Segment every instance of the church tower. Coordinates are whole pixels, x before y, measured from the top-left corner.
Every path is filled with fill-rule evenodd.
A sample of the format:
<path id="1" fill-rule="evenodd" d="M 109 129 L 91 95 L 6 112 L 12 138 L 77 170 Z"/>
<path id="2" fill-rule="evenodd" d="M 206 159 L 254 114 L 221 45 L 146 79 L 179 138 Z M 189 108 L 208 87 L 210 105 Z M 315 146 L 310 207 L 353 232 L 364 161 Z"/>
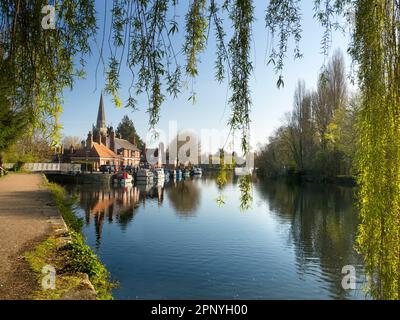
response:
<path id="1" fill-rule="evenodd" d="M 96 129 L 100 132 L 102 136 L 107 136 L 107 131 L 105 115 L 103 97 L 102 93 L 100 99 L 98 114 L 97 119 Z"/>

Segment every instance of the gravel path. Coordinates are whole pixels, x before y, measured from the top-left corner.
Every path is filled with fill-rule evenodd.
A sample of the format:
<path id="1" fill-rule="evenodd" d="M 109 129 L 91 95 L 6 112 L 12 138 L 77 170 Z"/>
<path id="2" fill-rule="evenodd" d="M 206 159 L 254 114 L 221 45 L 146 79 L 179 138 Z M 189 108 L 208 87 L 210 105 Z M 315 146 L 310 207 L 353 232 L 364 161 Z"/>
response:
<path id="1" fill-rule="evenodd" d="M 5 299 L 29 299 L 30 294 L 37 288 L 37 282 L 34 275 L 30 270 L 29 267 L 22 257 L 23 253 L 34 248 L 39 243 L 47 238 L 51 231 L 49 220 L 49 214 L 55 214 L 56 209 L 52 206 L 52 197 L 50 191 L 43 187 L 43 179 L 41 175 L 33 174 L 11 174 L 0 179 L 0 300 Z"/>

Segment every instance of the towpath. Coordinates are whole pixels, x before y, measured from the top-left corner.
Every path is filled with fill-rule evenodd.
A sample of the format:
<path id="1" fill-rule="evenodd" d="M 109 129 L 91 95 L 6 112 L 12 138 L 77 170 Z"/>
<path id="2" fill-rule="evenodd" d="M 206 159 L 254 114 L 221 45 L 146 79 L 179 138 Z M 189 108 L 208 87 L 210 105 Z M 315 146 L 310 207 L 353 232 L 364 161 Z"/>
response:
<path id="1" fill-rule="evenodd" d="M 11 174 L 4 177 L 0 178 L 0 300 L 5 299 L 29 299 L 30 294 L 37 288 L 37 280 L 27 264 L 22 257 L 25 252 L 33 249 L 39 243 L 47 238 L 51 231 L 50 217 L 59 213 L 52 203 L 52 195 L 43 185 L 44 181 L 42 176 L 37 174 Z"/>

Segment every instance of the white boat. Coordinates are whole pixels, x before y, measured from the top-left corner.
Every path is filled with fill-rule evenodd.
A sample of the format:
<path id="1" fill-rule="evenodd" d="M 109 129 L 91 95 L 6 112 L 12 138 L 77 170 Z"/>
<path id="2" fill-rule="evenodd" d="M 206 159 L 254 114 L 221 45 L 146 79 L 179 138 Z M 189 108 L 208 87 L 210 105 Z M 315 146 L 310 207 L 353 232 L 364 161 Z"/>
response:
<path id="1" fill-rule="evenodd" d="M 253 170 L 254 169 L 245 167 L 241 168 L 237 167 L 234 169 L 234 173 L 236 176 L 240 176 L 251 175 L 253 174 Z"/>
<path id="2" fill-rule="evenodd" d="M 193 175 L 197 176 L 201 176 L 202 174 L 202 169 L 200 168 L 195 168 L 193 171 Z"/>
<path id="3" fill-rule="evenodd" d="M 170 175 L 171 179 L 178 180 L 182 179 L 182 171 L 178 169 L 179 170 L 174 170 L 170 171 Z"/>
<path id="4" fill-rule="evenodd" d="M 165 180 L 168 181 L 171 177 L 171 172 L 167 169 L 163 169 L 165 177 Z"/>
<path id="5" fill-rule="evenodd" d="M 139 183 L 151 183 L 153 182 L 154 174 L 148 169 L 139 169 L 136 176 L 136 181 Z"/>
<path id="6" fill-rule="evenodd" d="M 123 185 L 132 184 L 133 180 L 132 176 L 128 175 L 128 178 L 122 179 L 120 181 L 121 185 Z"/>
<path id="7" fill-rule="evenodd" d="M 155 179 L 160 180 L 164 180 L 165 178 L 165 176 L 164 169 L 160 168 L 158 168 L 154 170 L 154 175 Z"/>

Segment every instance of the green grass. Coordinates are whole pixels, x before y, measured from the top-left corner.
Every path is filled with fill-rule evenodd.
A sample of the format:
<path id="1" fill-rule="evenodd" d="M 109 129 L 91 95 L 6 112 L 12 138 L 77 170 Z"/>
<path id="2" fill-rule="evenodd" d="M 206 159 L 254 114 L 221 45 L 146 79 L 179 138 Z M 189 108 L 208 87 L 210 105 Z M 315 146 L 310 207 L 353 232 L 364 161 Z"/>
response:
<path id="1" fill-rule="evenodd" d="M 47 188 L 52 192 L 54 199 L 55 203 L 61 214 L 68 228 L 73 231 L 80 233 L 83 225 L 83 220 L 80 218 L 78 218 L 73 210 L 73 207 L 76 201 L 76 197 L 69 197 L 66 191 L 63 187 L 59 185 L 54 183 L 46 182 Z"/>
<path id="2" fill-rule="evenodd" d="M 69 274 L 64 272 L 65 254 L 63 251 L 63 247 L 56 238 L 50 238 L 39 245 L 31 252 L 25 253 L 24 258 L 28 262 L 32 269 L 37 275 L 37 280 L 39 285 L 39 289 L 32 294 L 32 299 L 37 300 L 57 300 L 70 290 L 79 286 L 82 280 L 79 276 L 72 274 L 74 273 Z M 56 283 L 56 290 L 45 290 L 41 288 L 41 283 L 43 275 L 42 272 L 42 268 L 47 265 L 51 265 L 57 270 Z"/>
<path id="3" fill-rule="evenodd" d="M 115 283 L 110 282 L 110 275 L 108 271 L 105 267 L 99 260 L 97 256 L 88 245 L 85 244 L 81 234 L 74 232 L 69 232 L 72 239 L 71 243 L 66 246 L 69 253 L 69 268 L 74 272 L 86 273 L 96 290 L 98 295 L 98 299 L 103 300 L 112 300 L 111 290 L 115 287 Z"/>
<path id="4" fill-rule="evenodd" d="M 75 199 L 68 196 L 64 188 L 57 184 L 51 183 L 50 184 L 44 176 L 45 181 L 45 185 L 53 194 L 55 203 L 61 214 L 68 228 L 68 234 L 71 240 L 68 244 L 63 238 L 51 237 L 39 245 L 31 252 L 25 253 L 25 259 L 30 265 L 32 269 L 38 276 L 39 283 L 41 282 L 42 276 L 42 268 L 47 265 L 53 266 L 56 270 L 56 290 L 46 290 L 40 289 L 34 293 L 33 299 L 42 299 L 47 300 L 60 299 L 63 294 L 76 287 L 81 283 L 82 279 L 81 274 L 86 272 L 97 293 L 97 299 L 102 300 L 112 300 L 112 289 L 117 285 L 110 281 L 110 274 L 90 247 L 86 245 L 83 237 L 81 233 L 81 229 L 83 225 L 83 220 L 77 217 L 73 209 Z"/>

